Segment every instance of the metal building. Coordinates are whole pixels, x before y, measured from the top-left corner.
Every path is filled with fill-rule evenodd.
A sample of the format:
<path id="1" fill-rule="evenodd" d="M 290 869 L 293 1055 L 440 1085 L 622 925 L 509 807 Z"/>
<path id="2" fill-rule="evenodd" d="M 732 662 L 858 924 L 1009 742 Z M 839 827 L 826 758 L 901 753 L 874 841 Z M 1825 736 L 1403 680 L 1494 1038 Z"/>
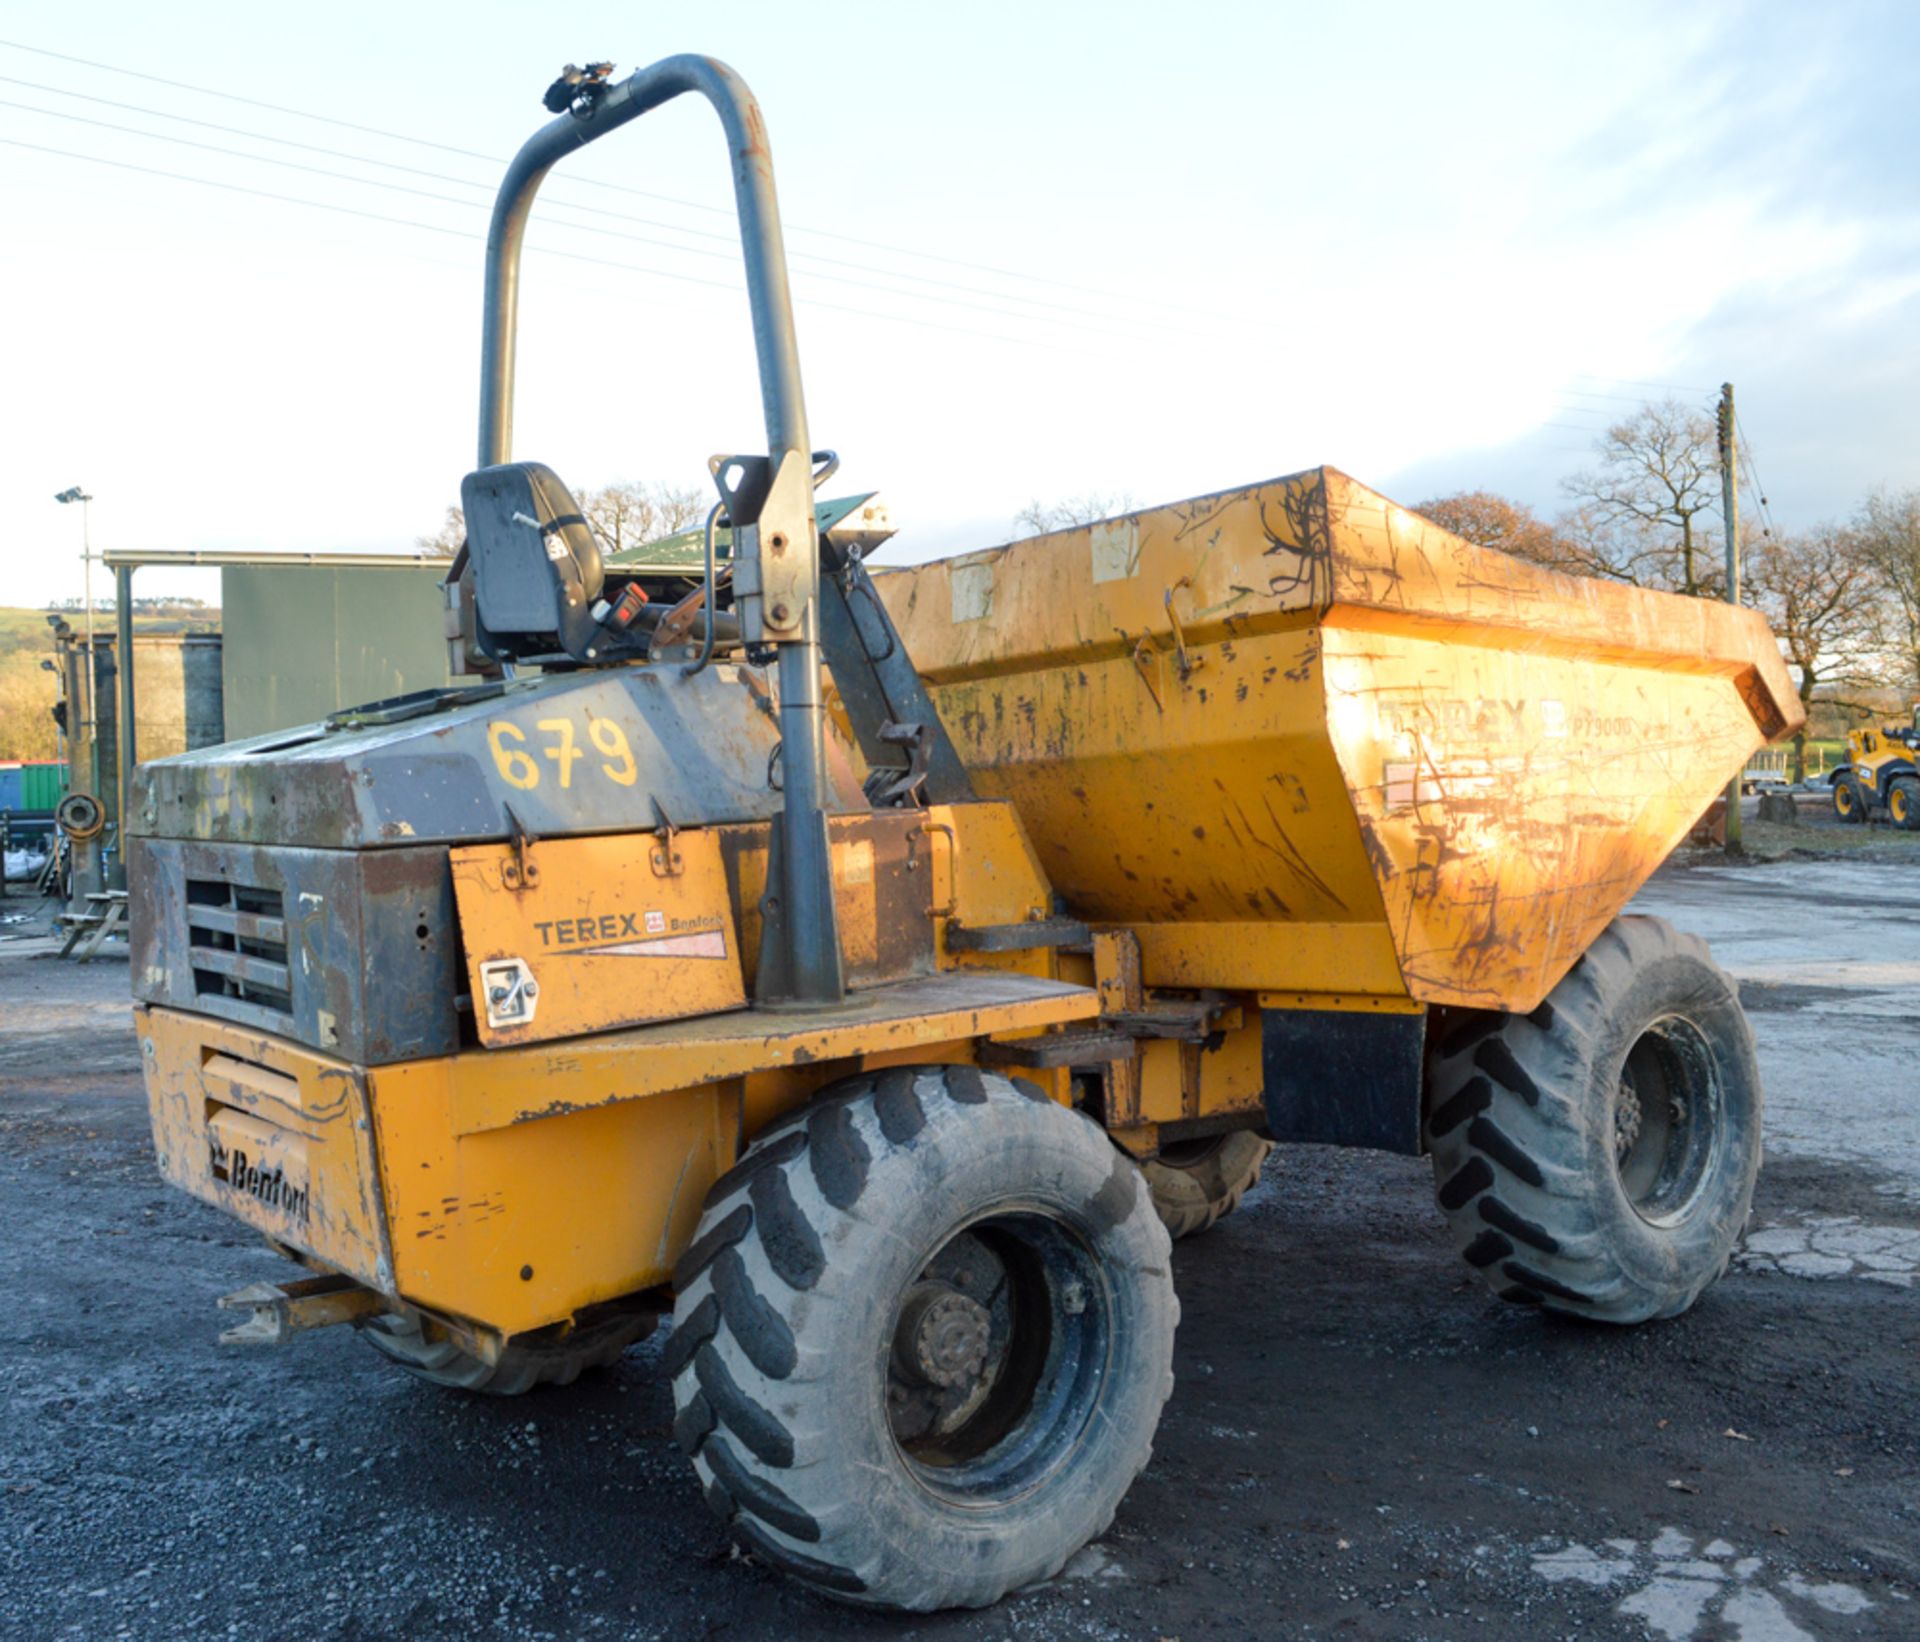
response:
<path id="1" fill-rule="evenodd" d="M 84 636 L 74 631 L 57 632 L 73 790 L 94 794 L 107 811 L 108 822 L 86 848 L 74 840 L 75 904 L 89 892 L 122 885 L 117 846 L 120 797 L 134 763 L 321 720 L 340 708 L 448 683 L 443 559 L 381 554 L 263 554 L 227 551 L 155 551 L 102 554 L 116 581 L 117 632 L 95 635 L 95 680 L 88 686 Z M 221 634 L 133 634 L 133 572 L 154 565 L 222 570 Z M 131 711 L 135 734 L 123 745 L 115 727 Z M 130 645 L 133 665 L 122 672 L 115 660 Z"/>
<path id="2" fill-rule="evenodd" d="M 444 627 L 446 561 L 417 561 L 394 567 L 249 564 L 222 568 L 222 617 L 227 739 L 240 739 L 320 720 L 338 709 L 450 683 Z"/>

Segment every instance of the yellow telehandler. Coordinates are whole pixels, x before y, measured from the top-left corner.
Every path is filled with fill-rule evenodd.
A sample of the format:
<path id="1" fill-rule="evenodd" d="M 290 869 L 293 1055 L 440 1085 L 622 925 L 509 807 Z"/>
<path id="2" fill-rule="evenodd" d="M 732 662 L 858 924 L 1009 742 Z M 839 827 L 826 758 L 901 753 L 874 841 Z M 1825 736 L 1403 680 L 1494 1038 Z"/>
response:
<path id="1" fill-rule="evenodd" d="M 462 684 L 339 712 L 323 723 L 146 764 L 128 806 L 135 1006 L 159 1165 L 172 1182 L 258 1231 L 304 1272 L 224 1297 L 242 1343 L 346 1324 L 398 1369 L 462 1391 L 516 1394 L 609 1364 L 669 1310 L 673 1427 L 708 1504 L 760 1557 L 847 1602 L 914 1609 L 983 1604 L 1045 1576 L 1106 1527 L 1144 1464 L 1174 1376 L 1169 1230 L 1197 1231 L 1233 1206 L 1273 1141 L 1317 1140 L 1432 1154 L 1439 1202 L 1472 1269 L 1504 1298 L 1622 1324 L 1683 1310 L 1721 1270 L 1746 1214 L 1759 1157 L 1759 1074 L 1735 989 L 1697 941 L 1618 911 L 1753 749 L 1801 722 L 1776 646 L 1752 613 L 1557 575 L 1466 544 L 1327 468 L 911 570 L 871 576 L 862 559 L 891 529 L 878 499 L 815 500 L 835 462 L 807 428 L 766 127 L 744 83 L 713 59 L 685 56 L 614 81 L 599 67 L 557 87 L 559 111 L 510 165 L 487 242 L 479 464 L 461 486 L 469 536 L 447 587 Z M 520 241 L 541 179 L 572 152 L 687 92 L 719 115 L 732 167 L 766 423 L 766 451 L 718 457 L 699 565 L 609 562 L 556 472 L 511 452 Z"/>
<path id="2" fill-rule="evenodd" d="M 1915 703 L 1909 724 L 1855 728 L 1848 733 L 1848 759 L 1829 775 L 1835 814 L 1845 824 L 1865 823 L 1876 809 L 1883 810 L 1892 824 L 1905 830 L 1920 830 L 1920 734 L 1920 703 Z"/>

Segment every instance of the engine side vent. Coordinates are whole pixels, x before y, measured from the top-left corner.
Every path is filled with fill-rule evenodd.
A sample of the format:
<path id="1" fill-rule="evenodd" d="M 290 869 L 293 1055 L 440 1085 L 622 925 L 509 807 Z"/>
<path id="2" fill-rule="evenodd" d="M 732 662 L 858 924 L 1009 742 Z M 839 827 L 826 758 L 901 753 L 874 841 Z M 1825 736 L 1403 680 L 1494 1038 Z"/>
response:
<path id="1" fill-rule="evenodd" d="M 196 994 L 235 1000 L 278 1016 L 292 1015 L 291 984 L 282 892 L 213 879 L 189 879 L 186 883 L 188 944 Z"/>

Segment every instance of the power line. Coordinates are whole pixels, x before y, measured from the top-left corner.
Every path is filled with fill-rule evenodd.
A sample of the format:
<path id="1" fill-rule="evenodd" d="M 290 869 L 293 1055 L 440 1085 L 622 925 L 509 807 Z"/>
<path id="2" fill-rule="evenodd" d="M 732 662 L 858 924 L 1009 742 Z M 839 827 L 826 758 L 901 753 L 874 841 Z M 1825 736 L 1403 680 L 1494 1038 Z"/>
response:
<path id="1" fill-rule="evenodd" d="M 1767 491 L 1759 475 L 1751 443 L 1735 411 L 1735 435 L 1744 459 L 1745 473 L 1750 476 L 1752 490 L 1757 500 L 1759 512 L 1768 536 L 1778 539 L 1780 533 L 1770 507 Z"/>
<path id="2" fill-rule="evenodd" d="M 174 180 L 190 182 L 227 191 L 319 209 L 374 221 L 466 238 L 481 237 L 467 231 L 358 209 L 189 175 L 1 136 L 0 144 Z"/>
<path id="3" fill-rule="evenodd" d="M 1750 440 L 1736 412 L 1734 420 L 1734 431 L 1744 463 L 1744 472 L 1750 478 L 1760 506 L 1764 511 L 1769 507 L 1765 488 L 1761 481 Z"/>
<path id="4" fill-rule="evenodd" d="M 1605 382 L 1615 385 L 1635 386 L 1661 391 L 1683 393 L 1708 394 L 1713 392 L 1713 388 L 1698 386 L 1622 379 L 1582 372 L 1576 374 L 1576 379 Z"/>
<path id="5" fill-rule="evenodd" d="M 153 132 L 57 110 L 42 109 L 0 97 L 0 107 L 20 109 L 123 134 L 157 140 L 252 163 L 275 166 L 358 186 L 371 187 L 455 206 L 470 211 L 480 208 L 478 202 L 403 184 L 354 176 L 348 173 L 164 133 Z M 1045 319 L 990 304 L 974 303 L 957 298 L 907 291 L 842 275 L 812 272 L 812 278 L 920 302 L 929 302 L 1025 321 L 1036 321 L 1107 336 L 1127 336 L 1125 331 L 1063 319 Z M 561 222 L 554 226 L 635 242 L 684 254 L 737 263 L 737 252 L 681 245 L 592 223 Z"/>
<path id="6" fill-rule="evenodd" d="M 491 189 L 491 184 L 390 161 L 229 125 L 89 94 L 85 98 L 86 104 L 148 115 L 226 134 L 246 137 L 276 145 L 442 181 L 457 182 L 467 186 Z M 16 77 L 0 75 L 0 82 L 64 97 L 72 95 L 71 89 Z"/>
<path id="7" fill-rule="evenodd" d="M 478 151 L 255 98 L 11 40 L 0 40 L 0 48 L 12 49 L 297 118 L 304 119 L 392 141 L 407 143 L 500 166 L 506 161 Z M 1137 297 L 1018 270 L 1008 269 L 798 224 L 786 224 L 790 232 L 811 234 L 873 249 L 1081 293 L 1217 319 L 1224 317 L 1161 299 Z M 585 176 L 571 179 L 578 184 L 634 195 L 712 214 L 731 215 L 733 209 Z"/>
<path id="8" fill-rule="evenodd" d="M 106 107 L 363 165 L 482 191 L 491 199 L 495 184 L 337 149 L 116 100 L 89 95 L 88 106 Z M 990 289 L 926 275 L 885 268 L 795 248 L 788 253 L 793 261 L 854 269 L 888 279 L 932 286 L 1069 314 L 1086 315 L 1086 306 Z M 0 99 L 0 105 L 158 140 L 203 147 L 209 151 L 263 163 L 276 163 L 340 180 L 401 191 L 396 185 L 272 158 L 114 124 L 67 111 Z M 596 206 L 581 204 L 543 192 L 540 203 L 550 209 L 582 212 L 723 244 L 731 249 L 719 254 L 672 244 L 670 248 L 703 255 L 724 255 L 730 262 L 737 254 L 737 234 L 703 229 Z M 62 87 L 0 74 L 0 82 L 59 96 L 69 95 Z M 1191 336 L 1202 334 L 1156 320 L 1141 318 L 1123 322 L 1149 326 Z M 421 196 L 464 205 L 472 202 L 451 200 L 448 196 L 425 193 Z"/>
<path id="9" fill-rule="evenodd" d="M 479 233 L 251 187 L 0 136 L 3 145 L 356 218 L 476 241 L 486 238 Z M 873 309 L 804 298 L 798 300 L 801 306 L 997 341 L 1024 348 L 1038 347 L 1052 351 L 1084 353 L 1088 350 L 941 323 Z M 735 283 L 534 244 L 536 254 L 740 293 L 744 287 Z"/>
<path id="10" fill-rule="evenodd" d="M 0 46 L 116 74 L 256 108 L 312 120 L 369 135 L 411 143 L 466 157 L 500 163 L 495 157 L 452 145 L 369 126 L 331 116 L 313 113 L 264 100 L 181 81 L 96 60 L 9 40 L 0 40 Z"/>
<path id="11" fill-rule="evenodd" d="M 1627 396 L 1568 387 L 1561 389 L 1563 393 L 1581 398 L 1598 399 L 1626 403 L 1645 404 L 1643 396 Z"/>
<path id="12" fill-rule="evenodd" d="M 1649 403 L 1642 395 L 1622 395 L 1568 387 L 1561 391 L 1578 397 L 1597 399 L 1642 405 Z"/>
<path id="13" fill-rule="evenodd" d="M 310 165 L 159 132 L 153 132 L 60 110 L 47 109 L 1 97 L 0 106 L 83 124 L 96 128 L 192 148 L 205 152 L 276 166 L 318 176 L 473 209 L 478 202 L 374 178 L 357 177 L 348 173 Z"/>

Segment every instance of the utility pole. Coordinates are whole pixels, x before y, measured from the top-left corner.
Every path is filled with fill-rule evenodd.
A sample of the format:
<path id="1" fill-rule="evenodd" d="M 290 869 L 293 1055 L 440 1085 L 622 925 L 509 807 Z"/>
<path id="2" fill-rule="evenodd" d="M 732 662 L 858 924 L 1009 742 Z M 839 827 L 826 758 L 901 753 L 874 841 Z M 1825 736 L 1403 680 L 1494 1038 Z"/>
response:
<path id="1" fill-rule="evenodd" d="M 1719 454 L 1722 478 L 1725 549 L 1726 600 L 1736 606 L 1740 603 L 1740 568 L 1738 535 L 1737 432 L 1732 383 L 1722 384 L 1717 421 Z M 1727 855 L 1743 855 L 1741 803 L 1742 770 L 1736 772 L 1727 790 L 1725 812 L 1725 848 Z"/>

